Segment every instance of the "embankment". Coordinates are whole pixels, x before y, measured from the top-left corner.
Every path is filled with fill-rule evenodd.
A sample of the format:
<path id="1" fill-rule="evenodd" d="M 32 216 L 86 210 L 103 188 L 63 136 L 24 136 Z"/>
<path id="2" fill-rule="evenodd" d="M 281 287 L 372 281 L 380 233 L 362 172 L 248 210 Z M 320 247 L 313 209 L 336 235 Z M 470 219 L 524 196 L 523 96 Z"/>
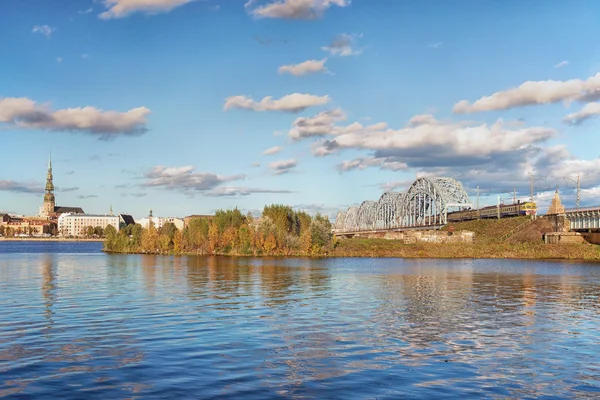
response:
<path id="1" fill-rule="evenodd" d="M 529 217 L 467 221 L 448 225 L 443 231 L 451 230 L 455 232 L 468 231 L 474 233 L 474 243 L 414 243 L 406 244 L 402 241 L 379 239 L 365 239 L 357 238 L 340 240 L 331 255 L 339 257 L 391 257 L 414 258 L 502 258 L 525 259 L 571 259 L 600 260 L 600 246 L 588 244 L 564 243 L 549 245 L 543 243 L 542 238 L 543 234 L 551 231 L 551 225 L 548 220 L 541 218 L 532 221 Z"/>

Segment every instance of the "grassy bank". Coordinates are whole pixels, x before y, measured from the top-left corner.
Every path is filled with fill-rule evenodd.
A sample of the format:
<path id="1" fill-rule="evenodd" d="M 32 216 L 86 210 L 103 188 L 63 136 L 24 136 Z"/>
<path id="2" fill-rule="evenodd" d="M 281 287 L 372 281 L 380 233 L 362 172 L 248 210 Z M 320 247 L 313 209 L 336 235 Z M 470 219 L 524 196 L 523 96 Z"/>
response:
<path id="1" fill-rule="evenodd" d="M 350 239 L 340 241 L 331 255 L 337 257 L 389 257 L 412 258 L 502 258 L 525 259 L 571 259 L 600 260 L 600 246 L 587 244 L 566 244 L 546 245 L 542 243 L 484 243 L 462 244 L 458 243 L 448 244 L 423 243 L 417 244 L 405 244 L 399 241 L 380 239 Z"/>
<path id="2" fill-rule="evenodd" d="M 441 258 L 502 258 L 525 259 L 571 259 L 600 260 L 600 246 L 588 244 L 565 244 L 547 245 L 543 243 L 542 238 L 543 234 L 551 231 L 551 225 L 546 219 L 540 218 L 532 220 L 528 217 L 468 221 L 451 224 L 442 230 L 454 229 L 456 231 L 471 231 L 475 233 L 475 242 L 471 244 L 456 243 L 448 244 L 423 243 L 411 244 L 381 239 L 356 239 L 342 240 L 338 242 L 332 255 L 342 257 L 366 257 Z"/>

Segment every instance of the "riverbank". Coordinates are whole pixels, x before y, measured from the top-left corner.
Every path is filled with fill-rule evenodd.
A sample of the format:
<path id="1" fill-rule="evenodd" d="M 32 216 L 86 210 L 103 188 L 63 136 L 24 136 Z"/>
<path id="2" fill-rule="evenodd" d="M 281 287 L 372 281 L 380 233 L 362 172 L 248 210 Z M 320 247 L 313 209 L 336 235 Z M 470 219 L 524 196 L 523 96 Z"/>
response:
<path id="1" fill-rule="evenodd" d="M 291 252 L 283 253 L 275 252 L 267 254 L 261 253 L 242 254 L 234 252 L 216 252 L 212 253 L 200 252 L 122 252 L 132 254 L 192 255 L 211 255 L 245 257 L 299 257 L 322 258 L 342 258 L 346 257 L 357 258 L 441 258 L 449 259 L 456 258 L 491 259 L 531 259 L 548 260 L 555 259 L 578 260 L 600 261 L 600 246 L 589 244 L 558 244 L 552 245 L 529 243 L 464 244 L 458 243 L 438 244 L 432 243 L 406 244 L 400 241 L 380 239 L 349 239 L 337 242 L 332 251 L 316 254 L 304 252 Z"/>
<path id="2" fill-rule="evenodd" d="M 85 238 L 46 238 L 26 237 L 12 238 L 0 237 L 0 241 L 11 241 L 34 242 L 102 242 L 105 240 L 101 238 L 89 238 L 91 239 Z"/>
<path id="3" fill-rule="evenodd" d="M 401 242 L 381 239 L 351 239 L 338 242 L 331 256 L 337 257 L 386 257 L 409 258 L 465 258 L 510 259 L 559 259 L 582 260 L 600 260 L 600 246 L 589 244 L 574 244 L 569 243 L 550 245 L 539 243 L 484 243 L 462 244 L 458 243 L 440 244 L 429 243 L 413 244 L 405 244 Z"/>

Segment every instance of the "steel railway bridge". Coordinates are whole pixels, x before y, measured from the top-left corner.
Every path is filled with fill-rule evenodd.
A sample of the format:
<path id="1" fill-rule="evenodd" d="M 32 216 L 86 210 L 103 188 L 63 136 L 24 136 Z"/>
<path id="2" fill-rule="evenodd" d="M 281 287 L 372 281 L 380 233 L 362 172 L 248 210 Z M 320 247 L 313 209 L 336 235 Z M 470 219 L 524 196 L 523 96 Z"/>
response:
<path id="1" fill-rule="evenodd" d="M 431 178 L 420 178 L 413 182 L 406 193 L 394 192 L 385 192 L 378 201 L 365 201 L 358 207 L 352 207 L 338 213 L 334 226 L 334 235 L 352 235 L 357 233 L 396 230 L 427 229 L 438 229 L 447 224 L 447 215 L 449 211 L 468 209 L 472 206 L 468 196 L 460 182 L 448 177 L 435 177 Z"/>
<path id="2" fill-rule="evenodd" d="M 600 230 L 600 206 L 595 206 L 591 207 L 579 208 L 565 210 L 565 214 L 570 223 L 570 229 L 576 231 L 596 231 Z"/>

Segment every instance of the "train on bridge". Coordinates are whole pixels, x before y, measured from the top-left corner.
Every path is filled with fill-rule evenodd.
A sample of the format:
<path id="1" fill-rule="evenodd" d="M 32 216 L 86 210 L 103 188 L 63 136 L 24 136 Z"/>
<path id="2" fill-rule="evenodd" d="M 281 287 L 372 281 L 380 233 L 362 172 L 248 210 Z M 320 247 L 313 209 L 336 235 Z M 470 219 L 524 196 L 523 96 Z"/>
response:
<path id="1" fill-rule="evenodd" d="M 405 193 L 397 192 L 386 192 L 376 201 L 363 201 L 359 207 L 354 206 L 339 212 L 336 218 L 332 233 L 339 235 L 350 235 L 361 232 L 412 229 L 437 229 L 452 222 L 482 218 L 497 218 L 500 213 L 500 218 L 524 215 L 535 215 L 537 210 L 536 204 L 532 202 L 518 202 L 514 204 L 485 207 L 479 210 L 475 209 L 461 183 L 449 177 L 424 177 L 416 179 Z"/>
<path id="2" fill-rule="evenodd" d="M 447 218 L 448 222 L 455 222 L 478 219 L 501 218 L 520 216 L 536 215 L 537 211 L 537 206 L 535 202 L 522 202 L 518 201 L 517 203 L 508 205 L 502 204 L 498 206 L 492 206 L 484 207 L 478 210 L 474 209 L 451 212 L 447 214 Z"/>

